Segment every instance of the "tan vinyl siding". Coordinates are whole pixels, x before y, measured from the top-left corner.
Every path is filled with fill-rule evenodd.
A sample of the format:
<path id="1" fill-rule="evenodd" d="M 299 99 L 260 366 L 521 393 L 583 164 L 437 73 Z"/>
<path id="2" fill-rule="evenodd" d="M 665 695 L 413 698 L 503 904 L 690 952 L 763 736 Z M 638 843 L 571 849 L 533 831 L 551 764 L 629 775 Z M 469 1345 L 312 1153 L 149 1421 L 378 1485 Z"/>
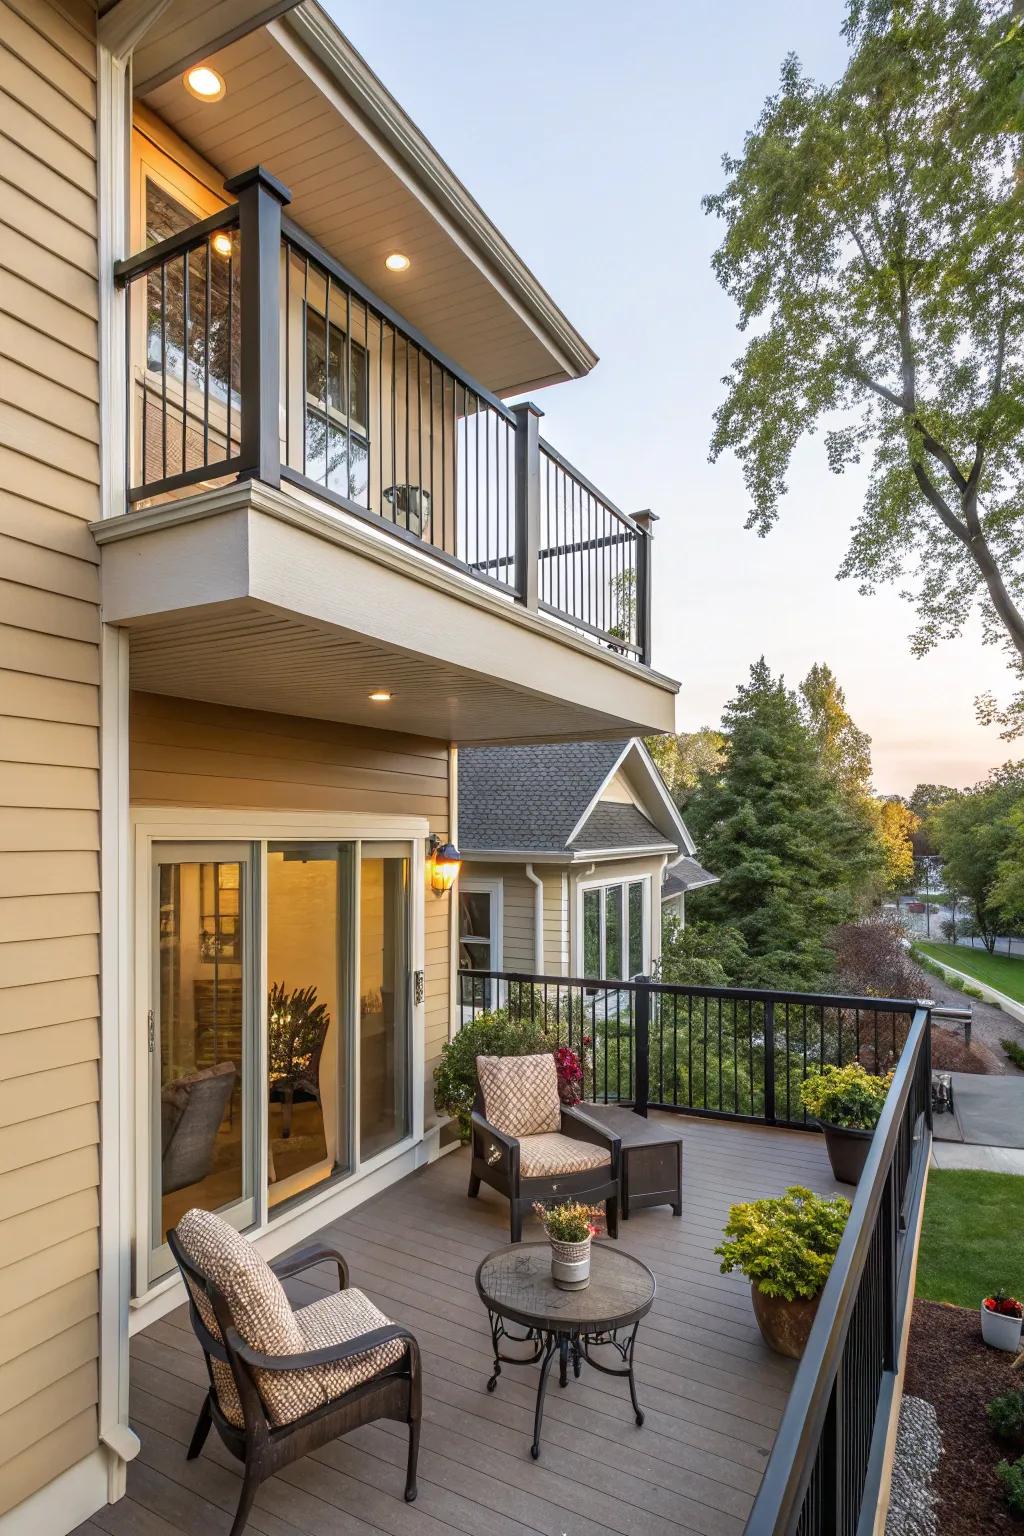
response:
<path id="1" fill-rule="evenodd" d="M 0 1444 L 0 1516 L 95 1448 L 97 1441 L 99 930 L 98 555 L 86 523 L 100 516 L 95 90 L 95 43 L 88 9 L 69 13 L 46 0 L 0 0 L 0 533 Z"/>
<path id="2" fill-rule="evenodd" d="M 550 975 L 567 975 L 569 970 L 569 951 L 568 871 L 561 869 L 542 868 L 539 872 L 544 882 L 544 916 L 543 920 L 544 972 Z"/>
<path id="3" fill-rule="evenodd" d="M 432 832 L 448 836 L 448 743 L 315 720 L 237 709 L 140 692 L 132 697 L 130 739 L 130 776 L 132 804 L 221 808 L 403 814 L 427 817 Z M 428 893 L 425 902 L 425 1024 L 428 1067 L 448 1037 L 450 998 L 449 898 Z"/>

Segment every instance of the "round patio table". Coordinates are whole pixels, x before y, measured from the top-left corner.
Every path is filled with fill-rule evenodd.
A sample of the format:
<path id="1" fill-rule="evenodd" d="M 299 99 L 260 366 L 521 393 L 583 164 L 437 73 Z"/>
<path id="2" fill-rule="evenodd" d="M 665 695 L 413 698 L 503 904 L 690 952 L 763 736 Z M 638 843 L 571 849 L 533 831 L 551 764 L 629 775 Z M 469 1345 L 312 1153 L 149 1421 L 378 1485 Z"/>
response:
<path id="1" fill-rule="evenodd" d="M 592 1244 L 590 1285 L 580 1291 L 557 1288 L 551 1276 L 551 1251 L 549 1243 L 512 1244 L 488 1254 L 476 1272 L 476 1288 L 488 1312 L 494 1355 L 494 1371 L 487 1383 L 488 1391 L 494 1392 L 503 1364 L 540 1364 L 531 1455 L 539 1457 L 545 1390 L 553 1359 L 559 1357 L 559 1386 L 567 1387 L 570 1361 L 576 1378 L 580 1376 L 583 1360 L 605 1374 L 627 1377 L 636 1424 L 643 1425 L 644 1416 L 637 1399 L 633 1362 L 638 1325 L 650 1310 L 656 1293 L 655 1276 L 645 1264 L 607 1241 Z M 532 1354 L 516 1357 L 501 1353 L 501 1340 L 532 1344 Z M 621 1369 L 596 1360 L 590 1351 L 606 1347 L 615 1352 L 623 1364 Z M 508 1325 L 517 1325 L 523 1332 L 513 1332 Z"/>

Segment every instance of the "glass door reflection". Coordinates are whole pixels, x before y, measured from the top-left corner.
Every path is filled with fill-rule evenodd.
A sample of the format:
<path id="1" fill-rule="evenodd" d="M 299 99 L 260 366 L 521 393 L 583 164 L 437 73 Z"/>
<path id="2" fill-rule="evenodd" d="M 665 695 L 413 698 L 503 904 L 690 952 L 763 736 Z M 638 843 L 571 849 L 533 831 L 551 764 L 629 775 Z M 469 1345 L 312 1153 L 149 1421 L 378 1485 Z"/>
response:
<path id="1" fill-rule="evenodd" d="M 399 845 L 364 843 L 361 850 L 360 879 L 360 1157 L 364 1161 L 407 1137 L 411 1131 L 409 940 L 410 854 Z"/>

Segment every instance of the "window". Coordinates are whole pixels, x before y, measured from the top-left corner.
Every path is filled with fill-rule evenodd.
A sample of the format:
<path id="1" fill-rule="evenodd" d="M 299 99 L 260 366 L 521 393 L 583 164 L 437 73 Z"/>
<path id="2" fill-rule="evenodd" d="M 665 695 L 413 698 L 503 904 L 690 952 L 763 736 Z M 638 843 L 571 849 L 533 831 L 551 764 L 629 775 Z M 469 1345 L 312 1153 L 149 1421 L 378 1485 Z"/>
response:
<path id="1" fill-rule="evenodd" d="M 483 973 L 472 979 L 465 978 L 460 981 L 460 996 L 464 1005 L 478 1009 L 495 1006 L 494 985 L 486 974 L 503 969 L 502 938 L 502 880 L 474 880 L 463 875 L 458 886 L 459 920 L 459 968 L 461 972 Z"/>
<path id="2" fill-rule="evenodd" d="M 369 364 L 367 349 L 352 340 L 341 327 L 307 304 L 305 308 L 306 475 L 363 506 L 367 506 L 369 462 L 368 424 Z"/>
<path id="3" fill-rule="evenodd" d="M 628 979 L 643 973 L 649 964 L 648 934 L 650 903 L 650 878 L 645 876 L 642 880 L 585 886 L 581 891 L 580 934 L 583 976 L 590 979 Z"/>

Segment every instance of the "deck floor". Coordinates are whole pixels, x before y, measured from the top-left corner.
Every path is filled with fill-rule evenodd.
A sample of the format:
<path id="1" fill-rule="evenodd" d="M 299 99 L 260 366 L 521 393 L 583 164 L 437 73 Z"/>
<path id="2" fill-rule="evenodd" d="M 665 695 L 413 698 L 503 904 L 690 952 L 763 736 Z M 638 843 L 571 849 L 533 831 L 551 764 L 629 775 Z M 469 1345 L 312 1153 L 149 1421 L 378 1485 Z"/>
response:
<path id="1" fill-rule="evenodd" d="M 780 1192 L 787 1184 L 803 1183 L 822 1193 L 836 1192 L 821 1137 L 761 1127 L 672 1117 L 684 1132 L 683 1217 L 675 1220 L 668 1207 L 639 1211 L 622 1228 L 622 1244 L 652 1266 L 660 1287 L 653 1311 L 640 1329 L 635 1364 L 645 1427 L 634 1426 L 625 1383 L 587 1370 L 563 1391 L 549 1383 L 541 1460 L 529 1457 L 537 1367 L 506 1367 L 493 1396 L 484 1390 L 492 1359 L 486 1317 L 474 1290 L 474 1271 L 482 1256 L 507 1239 L 507 1204 L 486 1188 L 474 1204 L 466 1198 L 467 1152 L 444 1157 L 323 1229 L 348 1257 L 353 1279 L 388 1316 L 410 1325 L 420 1340 L 424 1371 L 424 1413 L 417 1502 L 402 1502 L 406 1430 L 394 1423 L 371 1424 L 294 1465 L 260 1490 L 248 1530 L 269 1536 L 618 1536 L 739 1536 L 786 1401 L 793 1366 L 766 1350 L 753 1323 L 746 1281 L 720 1274 L 713 1252 L 730 1202 Z M 132 1418 L 143 1448 L 128 1472 L 128 1495 L 79 1528 L 90 1536 L 216 1536 L 229 1530 L 240 1485 L 235 1463 L 212 1433 L 201 1458 L 189 1464 L 184 1453 L 206 1386 L 202 1359 L 183 1307 L 132 1341 Z M 326 1271 L 287 1285 L 297 1305 L 316 1299 L 331 1283 Z"/>

